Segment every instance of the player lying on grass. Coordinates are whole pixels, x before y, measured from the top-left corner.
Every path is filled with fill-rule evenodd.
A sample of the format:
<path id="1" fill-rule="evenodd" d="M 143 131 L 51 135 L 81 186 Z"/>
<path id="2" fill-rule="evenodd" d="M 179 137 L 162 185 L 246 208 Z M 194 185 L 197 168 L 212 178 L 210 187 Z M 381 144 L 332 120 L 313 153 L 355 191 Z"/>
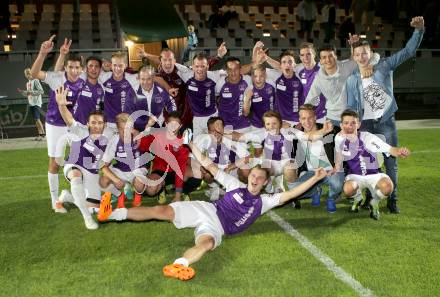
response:
<path id="1" fill-rule="evenodd" d="M 220 245 L 223 235 L 231 235 L 239 233 L 246 229 L 260 216 L 274 207 L 281 205 L 300 195 L 320 180 L 327 176 L 327 172 L 321 168 L 316 171 L 314 176 L 298 187 L 282 193 L 272 195 L 266 194 L 259 194 L 269 181 L 269 172 L 258 165 L 251 169 L 247 185 L 242 183 L 236 178 L 219 169 L 208 157 L 204 156 L 190 140 L 189 130 L 184 133 L 184 142 L 188 144 L 197 160 L 214 176 L 216 180 L 226 188 L 226 192 L 223 198 L 213 203 L 202 201 L 189 201 L 175 202 L 165 206 L 141 207 L 127 209 L 123 208 L 116 209 L 112 212 L 111 208 L 110 195 L 106 193 L 102 201 L 98 217 L 99 221 L 113 220 L 120 221 L 124 220 L 143 221 L 152 219 L 170 221 L 179 229 L 188 227 L 195 228 L 195 245 L 184 252 L 183 256 L 175 260 L 173 264 L 167 265 L 162 269 L 165 276 L 186 280 L 191 279 L 195 274 L 194 269 L 188 266 L 199 260 L 205 253 L 214 249 Z"/>
<path id="2" fill-rule="evenodd" d="M 69 137 L 72 143 L 68 159 L 64 167 L 64 174 L 66 178 L 70 183 L 72 196 L 67 190 L 63 190 L 59 198 L 61 202 L 72 202 L 78 207 L 84 219 L 87 229 L 97 229 L 98 225 L 93 219 L 87 207 L 87 200 L 89 203 L 89 207 L 98 207 L 101 197 L 101 190 L 99 186 L 99 176 L 98 171 L 102 157 L 107 145 L 107 138 L 102 135 L 105 127 L 105 120 L 102 111 L 94 111 L 89 114 L 87 126 L 83 125 L 75 120 L 67 107 L 71 102 L 67 100 L 67 96 L 69 89 L 62 86 L 56 89 L 56 101 L 61 115 L 66 124 L 69 129 Z"/>
<path id="3" fill-rule="evenodd" d="M 393 190 L 393 184 L 389 176 L 381 172 L 377 157 L 377 153 L 383 153 L 398 157 L 404 158 L 410 155 L 409 149 L 402 147 L 393 147 L 386 143 L 377 136 L 368 132 L 358 131 L 361 124 L 358 113 L 353 110 L 347 109 L 341 114 L 341 131 L 335 138 L 336 163 L 335 165 L 338 169 L 342 168 L 342 161 L 346 162 L 348 171 L 343 188 L 344 193 L 349 197 L 354 197 L 354 202 L 351 209 L 352 212 L 358 212 L 358 207 L 363 199 L 362 192 L 363 189 L 369 189 L 373 197 L 370 202 L 371 208 L 370 213 L 370 217 L 376 220 L 379 220 L 379 202 L 391 194 Z"/>

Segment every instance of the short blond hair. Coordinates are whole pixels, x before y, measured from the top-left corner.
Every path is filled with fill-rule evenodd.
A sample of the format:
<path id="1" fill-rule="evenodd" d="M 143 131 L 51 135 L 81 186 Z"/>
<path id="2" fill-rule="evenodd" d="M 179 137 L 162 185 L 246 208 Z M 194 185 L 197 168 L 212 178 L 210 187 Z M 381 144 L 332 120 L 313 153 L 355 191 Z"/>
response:
<path id="1" fill-rule="evenodd" d="M 127 123 L 130 119 L 130 115 L 127 113 L 119 113 L 116 117 L 115 119 L 116 121 L 117 126 L 120 126 L 120 124 Z"/>
<path id="2" fill-rule="evenodd" d="M 126 53 L 119 51 L 117 52 L 116 52 L 111 55 L 111 59 L 115 58 L 122 59 L 126 62 L 127 61 L 127 57 Z"/>

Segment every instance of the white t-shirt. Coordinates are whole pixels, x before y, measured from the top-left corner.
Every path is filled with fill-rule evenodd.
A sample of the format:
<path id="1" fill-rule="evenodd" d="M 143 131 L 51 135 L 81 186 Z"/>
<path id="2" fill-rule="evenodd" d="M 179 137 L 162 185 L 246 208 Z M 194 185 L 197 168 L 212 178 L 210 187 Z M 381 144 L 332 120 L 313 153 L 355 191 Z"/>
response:
<path id="1" fill-rule="evenodd" d="M 385 92 L 385 90 L 370 77 L 362 79 L 363 95 L 363 103 L 364 113 L 363 120 L 376 119 L 381 118 L 384 112 L 385 112 L 392 102 L 392 98 Z"/>

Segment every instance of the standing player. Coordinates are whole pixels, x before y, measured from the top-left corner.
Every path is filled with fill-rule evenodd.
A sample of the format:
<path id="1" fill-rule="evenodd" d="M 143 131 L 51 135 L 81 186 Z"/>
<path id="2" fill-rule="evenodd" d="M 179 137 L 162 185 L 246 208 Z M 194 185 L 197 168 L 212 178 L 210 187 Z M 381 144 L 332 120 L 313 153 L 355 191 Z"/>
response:
<path id="1" fill-rule="evenodd" d="M 139 86 L 136 90 L 137 97 L 135 103 L 134 111 L 143 111 L 147 113 L 147 115 L 144 114 L 136 118 L 134 126 L 140 132 L 150 127 L 154 127 L 158 128 L 162 126 L 163 122 L 163 112 L 165 108 L 169 112 L 176 111 L 177 109 L 174 99 L 163 89 L 153 82 L 155 76 L 154 69 L 150 66 L 144 66 L 139 69 L 138 75 L 139 77 Z"/>
<path id="2" fill-rule="evenodd" d="M 239 59 L 234 57 L 229 57 L 226 62 L 226 71 L 227 75 L 226 77 L 222 77 L 217 81 L 216 88 L 216 92 L 219 96 L 218 108 L 219 116 L 223 119 L 225 126 L 230 126 L 233 130 L 242 133 L 250 132 L 250 122 L 243 110 L 244 100 L 244 94 L 253 88 L 251 78 L 247 75 L 242 76 L 240 72 L 241 70 L 241 63 Z"/>
<path id="3" fill-rule="evenodd" d="M 53 40 L 56 35 L 52 35 L 48 40 L 43 42 L 37 57 L 31 69 L 32 77 L 40 80 L 49 85 L 51 89 L 47 110 L 45 127 L 46 131 L 49 161 L 48 177 L 52 206 L 55 212 L 65 213 L 66 211 L 58 201 L 59 180 L 58 175 L 59 167 L 59 163 L 63 157 L 64 153 L 64 145 L 61 141 L 67 133 L 67 127 L 60 114 L 55 97 L 55 90 L 61 85 L 68 89 L 67 96 L 67 100 L 71 102 L 69 111 L 73 113 L 73 108 L 85 82 L 79 77 L 81 72 L 81 59 L 77 56 L 69 56 L 66 61 L 64 71 L 51 72 L 51 71 L 46 72 L 41 70 L 47 54 L 51 52 L 54 46 Z"/>
<path id="4" fill-rule="evenodd" d="M 383 141 L 378 137 L 368 132 L 358 131 L 361 125 L 359 116 L 354 110 L 345 110 L 341 116 L 341 132 L 335 137 L 336 161 L 336 166 L 342 169 L 342 161 L 346 161 L 348 172 L 343 188 L 344 193 L 350 197 L 354 197 L 354 202 L 351 211 L 357 212 L 359 204 L 363 199 L 361 191 L 366 188 L 371 192 L 373 198 L 370 202 L 371 208 L 370 213 L 370 217 L 376 220 L 379 219 L 379 201 L 385 199 L 393 192 L 393 183 L 389 176 L 381 172 L 377 157 L 377 153 L 383 153 L 398 157 L 404 158 L 410 155 L 410 151 L 406 148 L 393 147 Z"/>
<path id="5" fill-rule="evenodd" d="M 204 54 L 200 53 L 193 58 L 193 70 L 179 64 L 175 64 L 178 70 L 178 74 L 185 82 L 187 89 L 187 98 L 194 116 L 193 123 L 194 137 L 203 133 L 206 129 L 207 122 L 210 117 L 218 115 L 216 104 L 215 92 L 216 88 L 216 83 L 220 78 L 220 74 L 218 71 L 214 76 L 214 72 L 210 72 L 208 77 L 208 63 L 207 58 Z"/>
<path id="6" fill-rule="evenodd" d="M 300 45 L 300 59 L 304 68 L 298 72 L 298 76 L 303 86 L 303 98 L 306 98 L 309 92 L 311 86 L 316 76 L 319 71 L 320 67 L 316 62 L 315 58 L 316 56 L 316 52 L 313 44 L 311 43 L 305 42 Z M 315 109 L 316 121 L 318 123 L 324 123 L 326 119 L 326 100 L 325 95 L 321 94 L 318 99 L 319 101 Z"/>
<path id="7" fill-rule="evenodd" d="M 63 202 L 73 202 L 79 209 L 84 219 L 85 225 L 87 229 L 92 230 L 97 229 L 98 225 L 93 219 L 87 207 L 87 201 L 92 208 L 100 205 L 101 193 L 99 185 L 99 176 L 98 172 L 101 164 L 101 159 L 106 148 L 107 144 L 107 139 L 102 135 L 105 125 L 105 120 L 102 111 L 92 111 L 89 115 L 87 125 L 83 125 L 76 121 L 66 106 L 70 104 L 66 99 L 68 90 L 62 86 L 56 90 L 56 99 L 61 116 L 69 128 L 69 137 L 71 142 L 71 149 L 63 170 L 66 178 L 70 183 L 72 196 L 67 190 L 63 190 L 59 198 Z"/>
<path id="8" fill-rule="evenodd" d="M 174 54 L 169 48 L 163 48 L 159 56 L 153 55 L 145 52 L 143 48 L 139 48 L 138 51 L 138 56 L 142 58 L 144 57 L 154 64 L 158 66 L 158 76 L 162 77 L 172 88 L 178 88 L 178 93 L 175 98 L 177 109 L 182 112 L 182 124 L 184 127 L 188 127 L 192 126 L 193 114 L 192 116 L 191 106 L 186 95 L 186 87 L 185 83 L 179 75 L 177 67 L 175 67 L 176 61 Z M 217 57 L 208 57 L 208 68 L 212 67 L 222 59 L 227 52 L 227 50 L 224 41 L 217 50 Z"/>
<path id="9" fill-rule="evenodd" d="M 367 66 L 372 53 L 369 43 L 365 41 L 356 42 L 352 45 L 353 49 L 353 58 L 356 62 L 359 68 L 348 78 L 347 85 L 348 107 L 357 111 L 360 116 L 361 122 L 361 130 L 376 134 L 380 134 L 384 135 L 387 143 L 393 146 L 398 146 L 397 132 L 394 115 L 397 110 L 397 105 L 393 91 L 393 72 L 400 65 L 414 55 L 422 40 L 424 31 L 424 21 L 423 17 L 414 17 L 409 25 L 415 28 L 413 35 L 404 48 L 391 56 L 380 60 L 374 69 L 373 75 L 367 78 L 362 76 L 361 74 Z M 397 205 L 397 176 L 398 170 L 396 157 L 392 156 L 385 156 L 385 162 L 386 172 L 393 182 L 394 186 L 394 190 L 388 198 L 387 205 L 391 213 L 399 213 L 400 211 Z"/>
<path id="10" fill-rule="evenodd" d="M 271 209 L 285 203 L 303 193 L 315 183 L 326 176 L 326 172 L 322 169 L 318 169 L 313 177 L 298 187 L 289 191 L 273 195 L 261 194 L 262 189 L 267 185 L 269 176 L 267 170 L 257 166 L 251 169 L 247 184 L 243 184 L 237 179 L 221 170 L 208 158 L 202 155 L 195 145 L 188 143 L 196 159 L 226 188 L 226 193 L 223 198 L 213 203 L 202 201 L 193 201 L 175 202 L 165 206 L 147 207 L 124 209 L 118 209 L 112 212 L 108 194 L 103 200 L 98 218 L 102 221 L 109 220 L 115 220 L 120 221 L 124 220 L 143 221 L 156 219 L 173 222 L 177 229 L 188 228 L 195 228 L 195 245 L 184 252 L 183 256 L 175 260 L 173 264 L 168 265 L 163 268 L 164 275 L 182 280 L 188 280 L 194 277 L 196 271 L 189 266 L 201 259 L 206 253 L 218 247 L 221 243 L 223 235 L 232 235 L 242 232 L 251 226 L 256 219 Z"/>

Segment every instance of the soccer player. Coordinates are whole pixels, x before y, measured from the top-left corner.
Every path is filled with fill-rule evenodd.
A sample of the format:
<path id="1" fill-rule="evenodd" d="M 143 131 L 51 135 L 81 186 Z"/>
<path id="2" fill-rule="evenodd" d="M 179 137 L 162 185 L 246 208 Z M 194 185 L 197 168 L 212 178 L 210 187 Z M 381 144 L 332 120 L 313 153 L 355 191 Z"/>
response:
<path id="1" fill-rule="evenodd" d="M 280 64 L 281 76 L 278 70 L 273 69 L 271 70 L 266 70 L 270 81 L 275 81 L 276 98 L 275 101 L 275 108 L 281 115 L 282 120 L 292 126 L 296 126 L 299 122 L 299 114 L 298 116 L 299 107 L 304 103 L 303 92 L 303 87 L 301 82 L 295 74 L 295 65 L 294 53 L 291 51 L 284 51 L 280 56 Z"/>
<path id="2" fill-rule="evenodd" d="M 336 162 L 335 166 L 339 172 L 342 168 L 342 161 L 346 162 L 348 171 L 343 188 L 344 193 L 349 197 L 354 197 L 354 202 L 350 211 L 357 212 L 359 204 L 363 199 L 361 191 L 366 188 L 371 192 L 373 198 L 370 202 L 370 217 L 376 220 L 379 219 L 379 201 L 385 199 L 393 192 L 393 183 L 389 176 L 381 172 L 378 160 L 377 153 L 383 153 L 398 157 L 404 158 L 410 155 L 410 151 L 406 148 L 394 147 L 388 144 L 375 135 L 365 131 L 358 131 L 361 125 L 359 115 L 353 110 L 348 109 L 343 112 L 341 116 L 341 132 L 335 137 Z"/>
<path id="3" fill-rule="evenodd" d="M 87 125 L 83 125 L 74 119 L 72 114 L 67 107 L 70 103 L 67 99 L 68 89 L 61 86 L 56 91 L 56 101 L 61 115 L 66 124 L 69 128 L 69 138 L 71 138 L 71 147 L 69 156 L 64 166 L 64 175 L 70 184 L 72 196 L 67 190 L 63 190 L 60 196 L 60 201 L 67 202 L 73 202 L 79 209 L 84 219 L 85 225 L 87 229 L 92 230 L 97 229 L 98 225 L 92 217 L 87 207 L 87 200 L 91 207 L 98 206 L 101 198 L 101 191 L 99 185 L 99 170 L 101 159 L 106 148 L 107 140 L 102 134 L 105 126 L 105 120 L 102 111 L 92 111 L 89 115 Z"/>
<path id="4" fill-rule="evenodd" d="M 195 227 L 195 245 L 184 252 L 183 256 L 175 260 L 173 264 L 167 265 L 163 268 L 164 275 L 182 280 L 188 280 L 194 277 L 196 271 L 189 266 L 201 259 L 206 253 L 218 247 L 221 243 L 223 235 L 232 235 L 245 231 L 260 216 L 274 207 L 281 205 L 300 195 L 318 181 L 326 176 L 325 170 L 319 168 L 313 177 L 303 184 L 296 188 L 285 192 L 273 195 L 261 194 L 262 190 L 268 182 L 269 175 L 267 171 L 259 166 L 252 168 L 246 185 L 237 179 L 221 170 L 207 157 L 203 156 L 194 144 L 185 139 L 198 161 L 227 189 L 223 198 L 213 203 L 202 201 L 191 201 L 175 202 L 165 206 L 145 207 L 125 209 L 118 209 L 112 212 L 108 194 L 103 200 L 98 218 L 102 221 L 109 220 L 123 221 L 124 220 L 143 221 L 155 219 L 173 222 L 178 229 Z"/>
<path id="5" fill-rule="evenodd" d="M 227 77 L 223 76 L 218 80 L 216 82 L 216 92 L 219 96 L 218 107 L 219 116 L 223 119 L 225 126 L 230 126 L 233 130 L 242 133 L 250 132 L 250 122 L 243 110 L 244 100 L 244 94 L 253 88 L 251 78 L 247 75 L 241 75 L 241 63 L 239 59 L 234 57 L 229 57 L 226 62 L 226 69 Z"/>
<path id="6" fill-rule="evenodd" d="M 72 103 L 68 107 L 70 112 L 73 112 L 73 107 L 75 104 L 79 94 L 83 88 L 85 82 L 79 77 L 82 70 L 80 57 L 76 56 L 69 56 L 65 63 L 64 71 L 58 71 L 54 72 L 50 71 L 46 72 L 41 70 L 46 57 L 52 50 L 54 46 L 53 40 L 56 35 L 52 35 L 48 40 L 43 42 L 37 57 L 31 69 L 32 77 L 38 79 L 47 84 L 51 89 L 46 115 L 46 119 L 45 126 L 49 158 L 48 179 L 52 204 L 52 208 L 59 213 L 65 213 L 66 211 L 58 201 L 59 180 L 58 176 L 59 164 L 64 155 L 64 145 L 61 140 L 67 133 L 67 128 L 65 123 L 59 112 L 55 97 L 55 90 L 61 85 L 68 89 L 67 96 L 67 100 Z"/>
<path id="7" fill-rule="evenodd" d="M 86 76 L 85 83 L 78 97 L 76 104 L 74 108 L 74 116 L 75 120 L 83 124 L 86 124 L 88 115 L 93 111 L 102 110 L 102 107 L 104 99 L 104 90 L 102 86 L 98 81 L 98 78 L 101 71 L 102 63 L 101 59 L 95 56 L 91 56 L 86 58 Z"/>
<path id="8" fill-rule="evenodd" d="M 218 115 L 216 104 L 216 83 L 220 78 L 221 72 L 208 72 L 208 62 L 207 58 L 204 54 L 200 53 L 194 56 L 192 70 L 182 65 L 175 64 L 178 70 L 178 75 L 182 78 L 186 85 L 187 91 L 187 98 L 194 116 L 193 121 L 193 129 L 195 138 L 198 135 L 203 133 L 206 129 L 207 122 L 210 117 Z"/>
<path id="9" fill-rule="evenodd" d="M 275 178 L 276 184 L 275 190 L 272 187 L 272 181 L 268 186 L 266 191 L 270 192 L 278 190 L 284 190 L 284 179 L 287 183 L 291 183 L 297 179 L 297 169 L 298 165 L 295 160 L 290 158 L 293 139 L 304 139 L 305 140 L 319 138 L 324 134 L 330 132 L 332 127 L 327 125 L 320 130 L 303 133 L 295 128 L 281 128 L 282 123 L 281 116 L 277 111 L 268 111 L 263 115 L 263 119 L 265 130 L 258 133 L 244 134 L 233 131 L 232 134 L 224 134 L 236 141 L 259 143 L 263 146 L 263 152 L 261 156 L 257 156 L 249 161 L 251 167 L 260 163 L 264 168 L 268 168 L 271 177 Z M 242 175 L 247 176 L 248 170 L 241 168 Z"/>
<path id="10" fill-rule="evenodd" d="M 155 72 L 153 67 L 149 66 L 144 66 L 139 69 L 138 75 L 139 77 L 139 86 L 136 90 L 137 98 L 134 108 L 134 111 L 145 111 L 143 115 L 136 116 L 134 127 L 140 132 L 141 132 L 150 127 L 154 127 L 158 128 L 162 126 L 163 122 L 163 112 L 165 108 L 169 112 L 176 111 L 177 109 L 174 99 L 163 89 L 154 82 Z M 147 115 L 144 115 L 146 111 Z"/>
<path id="11" fill-rule="evenodd" d="M 315 58 L 316 54 L 315 48 L 313 44 L 308 42 L 303 42 L 300 46 L 299 54 L 302 65 L 304 68 L 298 72 L 298 76 L 303 86 L 303 98 L 306 98 L 309 92 L 311 86 L 315 78 L 319 71 L 320 67 L 316 62 Z M 315 109 L 316 118 L 316 122 L 323 124 L 325 121 L 327 112 L 325 107 L 326 105 L 326 99 L 324 95 L 320 94 L 318 103 Z"/>
<path id="12" fill-rule="evenodd" d="M 287 185 L 290 188 L 296 187 L 300 182 L 308 179 L 318 167 L 324 168 L 330 174 L 315 185 L 316 186 L 301 197 L 312 197 L 311 206 L 320 206 L 320 197 L 322 192 L 321 185 L 325 184 L 329 186 L 329 191 L 327 201 L 327 210 L 330 214 L 336 212 L 336 205 L 335 201 L 342 191 L 342 187 L 344 182 L 344 172 L 337 172 L 334 166 L 334 136 L 336 133 L 329 128 L 326 132 L 329 133 L 322 138 L 311 140 L 299 136 L 299 148 L 296 155 L 296 162 L 302 165 L 298 169 L 300 177 L 294 182 Z M 305 104 L 300 107 L 299 112 L 299 118 L 301 126 L 304 132 L 296 132 L 300 135 L 303 133 L 311 133 L 323 128 L 323 125 L 317 123 L 316 116 L 313 105 Z M 295 208 L 300 208 L 300 201 L 295 199 Z"/>
<path id="13" fill-rule="evenodd" d="M 175 99 L 177 108 L 182 114 L 182 124 L 184 127 L 188 127 L 192 126 L 193 115 L 186 96 L 186 86 L 183 80 L 178 74 L 178 69 L 175 67 L 176 61 L 174 54 L 170 49 L 166 48 L 162 49 L 160 56 L 153 55 L 145 52 L 143 48 L 138 48 L 138 56 L 141 58 L 146 58 L 155 65 L 158 65 L 158 76 L 162 77 L 172 88 L 178 88 L 178 93 Z M 208 57 L 208 68 L 211 68 L 221 60 L 227 52 L 227 50 L 224 41 L 217 50 L 217 57 Z"/>
<path id="14" fill-rule="evenodd" d="M 133 185 L 135 191 L 133 203 L 135 207 L 141 205 L 142 201 L 142 193 L 147 189 L 147 175 L 148 171 L 145 166 L 149 160 L 148 155 L 141 155 L 137 144 L 134 139 L 135 132 L 133 128 L 133 123 L 128 113 L 120 113 L 115 117 L 118 133 L 110 139 L 104 154 L 103 159 L 104 165 L 102 169 L 103 174 L 100 179 L 100 184 L 103 189 L 110 192 L 118 197 L 118 207 L 121 208 L 125 207 L 126 196 L 123 190 L 126 183 Z M 111 163 L 115 160 L 114 164 Z"/>
<path id="15" fill-rule="evenodd" d="M 368 66 L 368 61 L 373 54 L 370 46 L 367 41 L 360 41 L 353 44 L 353 58 L 356 62 L 359 68 L 347 79 L 347 87 L 348 107 L 353 109 L 358 112 L 361 122 L 361 130 L 376 134 L 380 134 L 384 135 L 387 143 L 393 146 L 398 146 L 397 132 L 394 115 L 397 109 L 397 106 L 393 91 L 393 73 L 398 66 L 414 55 L 422 40 L 424 31 L 424 21 L 423 17 L 414 17 L 411 21 L 410 25 L 415 28 L 413 35 L 404 48 L 389 57 L 381 59 L 374 68 L 373 76 L 367 78 L 362 76 L 362 71 Z M 393 182 L 394 190 L 388 198 L 387 205 L 391 213 L 399 213 L 400 211 L 397 205 L 397 174 L 398 170 L 396 157 L 391 156 L 385 156 L 385 162 L 386 172 Z"/>
<path id="16" fill-rule="evenodd" d="M 245 93 L 243 107 L 243 112 L 246 117 L 252 114 L 250 121 L 251 123 L 250 133 L 259 133 L 266 130 L 264 128 L 263 117 L 264 113 L 274 109 L 275 101 L 275 90 L 273 86 L 273 82 L 266 82 L 267 75 L 266 74 L 266 68 L 261 64 L 256 64 L 251 70 L 253 86 L 252 89 L 248 89 Z M 262 147 L 260 143 L 252 143 L 256 155 L 260 155 Z"/>
<path id="17" fill-rule="evenodd" d="M 172 201 L 180 201 L 183 193 L 185 199 L 189 199 L 186 195 L 193 189 L 188 190 L 184 188 L 184 175 L 189 155 L 189 151 L 187 147 L 182 145 L 182 137 L 179 133 L 181 125 L 180 113 L 176 111 L 169 113 L 165 128 L 144 131 L 150 134 L 141 138 L 138 149 L 141 153 L 150 152 L 155 155 L 152 166 L 152 171 L 148 178 L 151 181 L 155 181 L 154 186 L 148 188 L 147 194 L 153 196 L 159 193 L 159 202 L 163 204 L 166 200 L 163 186 L 170 184 L 175 184 L 175 195 Z M 165 184 L 158 186 L 159 180 L 164 180 Z"/>
<path id="18" fill-rule="evenodd" d="M 245 159 L 249 157 L 249 152 L 245 143 L 231 141 L 228 137 L 223 137 L 224 131 L 224 122 L 222 118 L 218 117 L 211 117 L 208 121 L 207 126 L 208 130 L 208 134 L 203 134 L 194 139 L 194 143 L 201 152 L 206 155 L 222 170 L 236 177 L 238 176 L 238 169 L 240 162 L 245 162 Z M 191 182 L 200 184 L 202 179 L 209 184 L 210 188 L 207 193 L 211 201 L 218 200 L 221 190 L 219 184 L 215 181 L 213 176 L 196 161 L 194 157 L 192 157 L 185 173 L 185 178 Z M 245 180 L 242 176 L 239 180 Z"/>

